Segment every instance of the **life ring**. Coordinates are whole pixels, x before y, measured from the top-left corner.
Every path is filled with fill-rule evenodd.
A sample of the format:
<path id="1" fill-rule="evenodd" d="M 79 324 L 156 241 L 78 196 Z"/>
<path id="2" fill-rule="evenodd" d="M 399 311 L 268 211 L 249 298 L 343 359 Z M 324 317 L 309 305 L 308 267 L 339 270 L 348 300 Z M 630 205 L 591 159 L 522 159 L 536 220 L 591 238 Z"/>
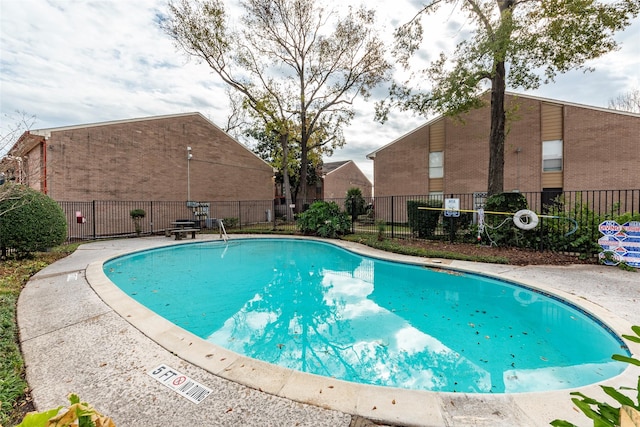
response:
<path id="1" fill-rule="evenodd" d="M 538 217 L 536 213 L 530 210 L 524 209 L 516 212 L 513 218 L 514 224 L 519 228 L 523 230 L 530 230 L 536 227 L 538 223 Z"/>

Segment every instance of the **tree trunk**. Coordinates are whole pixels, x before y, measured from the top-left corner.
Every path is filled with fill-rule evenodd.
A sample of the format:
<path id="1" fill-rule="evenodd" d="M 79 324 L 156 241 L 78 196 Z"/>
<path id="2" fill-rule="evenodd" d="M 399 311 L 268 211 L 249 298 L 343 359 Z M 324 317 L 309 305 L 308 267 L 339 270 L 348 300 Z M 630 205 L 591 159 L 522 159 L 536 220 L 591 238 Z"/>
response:
<path id="1" fill-rule="evenodd" d="M 505 77 L 505 62 L 496 60 L 494 75 L 492 79 L 491 100 L 491 127 L 489 145 L 490 155 L 488 177 L 488 196 L 502 193 L 504 189 L 504 155 L 505 133 L 505 122 L 506 122 L 504 101 L 506 88 Z"/>
<path id="2" fill-rule="evenodd" d="M 288 172 L 288 155 L 289 151 L 288 140 L 288 134 L 280 134 L 280 141 L 282 149 L 283 160 L 282 161 L 283 186 L 284 188 L 287 218 L 287 221 L 291 221 L 293 218 L 293 213 L 290 207 L 292 204 L 292 195 Z"/>
<path id="3" fill-rule="evenodd" d="M 308 151 L 306 142 L 304 142 L 304 138 L 302 138 L 301 147 L 301 161 L 300 178 L 298 188 L 298 195 L 297 212 L 302 212 L 304 203 L 308 202 L 307 201 L 307 179 L 308 173 L 307 169 L 308 165 Z"/>

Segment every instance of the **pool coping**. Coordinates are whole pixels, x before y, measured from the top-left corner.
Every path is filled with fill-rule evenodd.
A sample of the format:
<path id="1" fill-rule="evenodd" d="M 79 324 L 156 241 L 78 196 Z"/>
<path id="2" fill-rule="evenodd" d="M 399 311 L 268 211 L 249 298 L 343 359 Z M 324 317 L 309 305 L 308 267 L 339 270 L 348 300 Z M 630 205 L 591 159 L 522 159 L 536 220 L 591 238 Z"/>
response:
<path id="1" fill-rule="evenodd" d="M 101 257 L 89 263 L 86 269 L 86 279 L 98 296 L 119 315 L 149 338 L 177 356 L 218 376 L 266 393 L 292 400 L 367 418 L 384 423 L 413 426 L 425 425 L 425 420 L 430 420 L 428 425 L 449 425 L 442 411 L 443 400 L 454 405 L 462 401 L 472 407 L 517 411 L 526 419 L 537 420 L 546 414 L 554 418 L 568 419 L 575 415 L 569 396 L 569 391 L 580 391 L 590 396 L 601 395 L 598 385 L 633 385 L 637 383 L 637 373 L 630 367 L 618 376 L 599 383 L 579 388 L 541 392 L 501 394 L 482 394 L 435 392 L 366 385 L 295 371 L 243 356 L 208 342 L 166 320 L 132 299 L 110 281 L 102 270 L 103 263 L 113 258 L 145 249 L 134 249 L 114 256 Z M 536 281 L 511 279 L 479 268 L 483 264 L 393 254 L 373 249 L 356 243 L 332 239 L 330 243 L 361 255 L 433 268 L 443 268 L 479 274 L 505 281 L 517 283 L 566 300 L 597 318 L 619 336 L 630 333 L 631 324 L 595 303 Z M 289 238 L 328 241 L 309 237 L 268 235 L 234 235 L 231 240 L 249 238 Z M 624 340 L 633 355 L 640 355 L 640 345 Z M 149 248 L 194 243 L 190 241 L 176 242 L 172 241 Z M 207 238 L 194 241 L 201 242 Z"/>

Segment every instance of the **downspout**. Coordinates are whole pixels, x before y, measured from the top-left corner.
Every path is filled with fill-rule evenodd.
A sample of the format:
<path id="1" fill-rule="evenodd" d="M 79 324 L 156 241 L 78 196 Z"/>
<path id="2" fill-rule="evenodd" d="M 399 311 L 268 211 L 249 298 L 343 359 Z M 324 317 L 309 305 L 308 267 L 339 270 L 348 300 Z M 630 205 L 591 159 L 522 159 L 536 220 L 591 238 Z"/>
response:
<path id="1" fill-rule="evenodd" d="M 41 189 L 43 194 L 48 195 L 47 178 L 47 140 L 45 136 L 41 144 L 41 156 L 42 162 L 41 160 L 42 165 L 41 170 L 41 184 L 42 188 Z"/>

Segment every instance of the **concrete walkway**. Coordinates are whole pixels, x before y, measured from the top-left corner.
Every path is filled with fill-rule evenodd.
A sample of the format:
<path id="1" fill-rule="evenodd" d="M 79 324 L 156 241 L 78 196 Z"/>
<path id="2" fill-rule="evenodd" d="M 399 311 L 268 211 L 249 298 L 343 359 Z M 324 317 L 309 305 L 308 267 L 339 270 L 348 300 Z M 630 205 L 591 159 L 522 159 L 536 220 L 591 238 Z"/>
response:
<path id="1" fill-rule="evenodd" d="M 34 276 L 21 293 L 18 304 L 18 322 L 28 381 L 36 407 L 40 410 L 67 404 L 66 396 L 73 391 L 103 413 L 112 417 L 117 426 L 350 426 L 353 414 L 387 424 L 438 426 L 544 426 L 557 417 L 586 425 L 588 420 L 573 408 L 568 391 L 498 395 L 419 392 L 335 382 L 299 373 L 283 375 L 283 370 L 214 348 L 147 311 L 133 305 L 100 276 L 102 262 L 112 257 L 133 251 L 177 243 L 163 236 L 99 242 L 81 245 L 75 253 L 51 265 Z M 342 246 L 360 253 L 434 266 L 446 264 L 453 268 L 484 273 L 516 281 L 554 293 L 579 305 L 597 316 L 618 333 L 629 333 L 631 324 L 640 325 L 640 273 L 626 272 L 613 267 L 579 265 L 566 267 L 529 266 L 523 267 L 424 259 L 387 254 L 343 241 Z M 214 391 L 198 405 L 182 397 L 150 376 L 147 372 L 164 363 Z M 632 368 L 606 383 L 616 386 L 636 384 L 639 371 Z M 605 398 L 598 386 L 579 389 L 592 397 Z M 640 354 L 640 348 L 630 345 L 635 355 Z M 211 235 L 201 235 L 197 240 L 212 239 Z M 213 355 L 217 361 L 204 360 Z M 357 418 L 359 426 L 367 422 Z"/>

